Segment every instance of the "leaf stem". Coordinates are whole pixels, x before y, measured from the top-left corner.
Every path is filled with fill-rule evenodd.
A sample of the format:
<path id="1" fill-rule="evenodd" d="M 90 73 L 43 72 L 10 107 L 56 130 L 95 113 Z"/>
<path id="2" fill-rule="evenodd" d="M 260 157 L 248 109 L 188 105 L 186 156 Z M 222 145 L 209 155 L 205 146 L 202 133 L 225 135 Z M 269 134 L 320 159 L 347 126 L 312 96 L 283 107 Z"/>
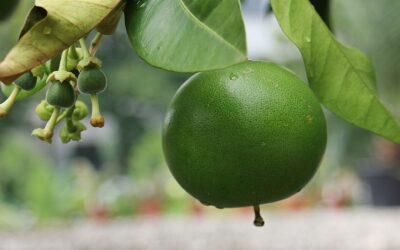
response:
<path id="1" fill-rule="evenodd" d="M 67 66 L 68 54 L 68 50 L 70 49 L 65 49 L 62 53 L 62 54 L 59 67 L 59 71 L 66 71 Z"/>
<path id="2" fill-rule="evenodd" d="M 79 41 L 81 48 L 83 52 L 84 60 L 85 58 L 89 58 L 91 57 L 90 53 L 88 49 L 84 38 L 81 38 Z"/>
<path id="3" fill-rule="evenodd" d="M 69 53 L 71 54 L 73 58 L 78 58 L 79 56 L 75 46 L 75 44 L 71 45 L 69 49 Z"/>
<path id="4" fill-rule="evenodd" d="M 91 46 L 90 47 L 89 52 L 92 56 L 96 56 L 95 55 L 104 37 L 104 35 L 98 32 L 97 32 L 96 36 L 94 38 L 91 42 Z"/>

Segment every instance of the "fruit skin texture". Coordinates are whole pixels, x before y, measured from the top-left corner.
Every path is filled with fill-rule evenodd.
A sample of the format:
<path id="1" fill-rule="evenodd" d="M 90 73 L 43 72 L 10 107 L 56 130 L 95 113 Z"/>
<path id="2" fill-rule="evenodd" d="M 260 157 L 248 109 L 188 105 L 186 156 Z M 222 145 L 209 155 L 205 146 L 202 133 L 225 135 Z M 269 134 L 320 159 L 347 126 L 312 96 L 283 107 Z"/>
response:
<path id="1" fill-rule="evenodd" d="M 273 63 L 249 61 L 222 70 L 200 73 L 192 77 L 179 89 L 170 106 L 166 116 L 163 132 L 163 148 L 167 163 L 174 177 L 185 190 L 206 205 L 213 205 L 220 208 L 249 206 L 278 201 L 296 193 L 306 185 L 315 173 L 325 150 L 327 137 L 325 117 L 318 101 L 312 92 L 296 75 Z"/>

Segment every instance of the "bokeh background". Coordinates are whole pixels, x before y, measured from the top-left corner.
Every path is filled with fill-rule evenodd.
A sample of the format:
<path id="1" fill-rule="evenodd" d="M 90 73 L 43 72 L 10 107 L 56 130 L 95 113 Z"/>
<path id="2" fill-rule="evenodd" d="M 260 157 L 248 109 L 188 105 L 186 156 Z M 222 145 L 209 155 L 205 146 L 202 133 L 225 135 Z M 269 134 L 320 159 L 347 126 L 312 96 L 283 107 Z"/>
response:
<path id="1" fill-rule="evenodd" d="M 125 34 L 123 19 L 116 34 L 106 38 L 98 54 L 102 61 L 109 80 L 108 90 L 101 95 L 101 105 L 108 125 L 102 130 L 90 129 L 84 132 L 82 142 L 63 145 L 57 139 L 51 147 L 31 136 L 31 130 L 44 124 L 34 115 L 34 109 L 43 97 L 44 93 L 17 104 L 8 118 L 0 121 L 0 249 L 106 249 L 110 250 L 139 249 L 309 249 L 400 249 L 400 241 L 396 233 L 400 218 L 400 146 L 346 123 L 328 111 L 324 112 L 328 120 L 329 138 L 327 151 L 316 176 L 302 192 L 286 200 L 261 207 L 267 224 L 264 229 L 255 229 L 252 225 L 253 216 L 251 208 L 223 210 L 203 206 L 182 190 L 172 177 L 164 161 L 161 146 L 161 126 L 168 103 L 178 88 L 190 75 L 173 73 L 151 67 L 140 59 L 133 51 Z M 363 50 L 371 59 L 376 70 L 379 95 L 390 110 L 399 116 L 400 48 L 400 0 L 315 0 L 314 4 L 340 41 Z M 248 0 L 242 2 L 248 38 L 249 58 L 254 59 L 269 60 L 285 65 L 306 80 L 304 68 L 299 52 L 287 39 L 281 31 L 266 0 Z M 27 13 L 34 1 L 21 0 L 16 10 L 7 21 L 0 22 L 0 58 L 3 58 L 16 41 Z"/>

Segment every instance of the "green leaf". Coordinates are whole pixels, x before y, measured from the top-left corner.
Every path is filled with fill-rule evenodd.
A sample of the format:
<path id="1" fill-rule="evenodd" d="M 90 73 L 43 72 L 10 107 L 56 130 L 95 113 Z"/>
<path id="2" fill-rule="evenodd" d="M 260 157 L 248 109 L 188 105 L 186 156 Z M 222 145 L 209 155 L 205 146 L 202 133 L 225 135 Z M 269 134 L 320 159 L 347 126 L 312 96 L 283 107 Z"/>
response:
<path id="1" fill-rule="evenodd" d="M 272 5 L 277 18 L 284 32 L 294 42 L 301 52 L 305 63 L 307 74 L 311 87 L 320 100 L 328 109 L 349 122 L 363 128 L 371 131 L 397 143 L 400 143 L 400 128 L 397 121 L 379 100 L 376 93 L 374 72 L 371 63 L 365 55 L 356 49 L 348 48 L 336 41 L 332 34 L 317 14 L 308 0 L 272 0 Z"/>
<path id="2" fill-rule="evenodd" d="M 151 65 L 172 71 L 185 72 L 195 72 L 226 67 L 247 60 L 245 30 L 242 18 L 239 0 L 146 0 L 142 1 L 130 1 L 125 11 L 126 19 L 126 27 L 131 43 L 138 54 Z"/>
<path id="3" fill-rule="evenodd" d="M 32 10 L 22 31 L 20 39 L 14 48 L 8 54 L 4 60 L 0 64 L 0 81 L 10 83 L 21 74 L 44 62 L 60 53 L 89 32 L 99 24 L 104 18 L 108 16 L 115 7 L 119 4 L 121 0 L 81 0 L 77 1 L 65 0 L 36 0 L 35 6 Z"/>
<path id="4" fill-rule="evenodd" d="M 380 93 L 392 107 L 393 103 L 396 110 L 399 106 L 399 101 L 398 94 L 400 90 L 400 86 L 399 82 L 400 76 L 400 72 L 399 68 L 400 62 L 400 0 L 382 0 L 378 1 L 374 0 L 332 0 L 331 7 L 331 18 L 334 31 L 340 39 L 351 45 L 358 47 L 367 53 L 374 65 L 379 85 Z"/>

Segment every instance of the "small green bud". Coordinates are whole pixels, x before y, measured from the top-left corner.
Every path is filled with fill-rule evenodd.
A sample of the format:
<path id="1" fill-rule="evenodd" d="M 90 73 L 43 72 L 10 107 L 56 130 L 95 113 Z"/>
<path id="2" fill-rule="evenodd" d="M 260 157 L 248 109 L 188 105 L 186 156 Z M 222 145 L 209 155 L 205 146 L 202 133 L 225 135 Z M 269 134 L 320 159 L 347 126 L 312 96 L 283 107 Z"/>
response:
<path id="1" fill-rule="evenodd" d="M 54 110 L 54 106 L 50 105 L 46 100 L 42 100 L 39 105 L 35 108 L 35 111 L 39 118 L 44 121 L 48 121 L 50 118 Z"/>
<path id="2" fill-rule="evenodd" d="M 54 107 L 54 111 L 53 111 L 51 116 L 46 125 L 45 128 L 40 128 L 33 130 L 32 135 L 37 137 L 40 139 L 49 143 L 52 143 L 53 132 L 57 124 L 57 120 L 60 113 L 60 108 L 58 107 Z"/>
<path id="3" fill-rule="evenodd" d="M 89 113 L 87 105 L 84 102 L 80 101 L 76 101 L 75 106 L 75 108 L 73 112 L 72 119 L 75 121 L 79 121 L 83 119 L 88 116 Z"/>
<path id="4" fill-rule="evenodd" d="M 52 143 L 53 131 L 47 130 L 48 129 L 39 128 L 34 130 L 33 129 L 32 135 L 37 137 L 38 138 L 51 144 Z"/>
<path id="5" fill-rule="evenodd" d="M 62 142 L 64 143 L 68 143 L 72 140 L 73 141 L 80 141 L 81 139 L 81 132 L 87 129 L 86 128 L 81 122 L 76 121 L 74 122 L 73 123 L 73 129 L 71 129 L 71 127 L 66 124 L 61 128 L 60 133 L 60 137 Z"/>
<path id="6" fill-rule="evenodd" d="M 81 59 L 76 50 L 76 49 L 71 47 L 68 51 L 67 60 L 66 70 L 69 71 L 71 71 L 76 68 L 80 60 Z"/>

